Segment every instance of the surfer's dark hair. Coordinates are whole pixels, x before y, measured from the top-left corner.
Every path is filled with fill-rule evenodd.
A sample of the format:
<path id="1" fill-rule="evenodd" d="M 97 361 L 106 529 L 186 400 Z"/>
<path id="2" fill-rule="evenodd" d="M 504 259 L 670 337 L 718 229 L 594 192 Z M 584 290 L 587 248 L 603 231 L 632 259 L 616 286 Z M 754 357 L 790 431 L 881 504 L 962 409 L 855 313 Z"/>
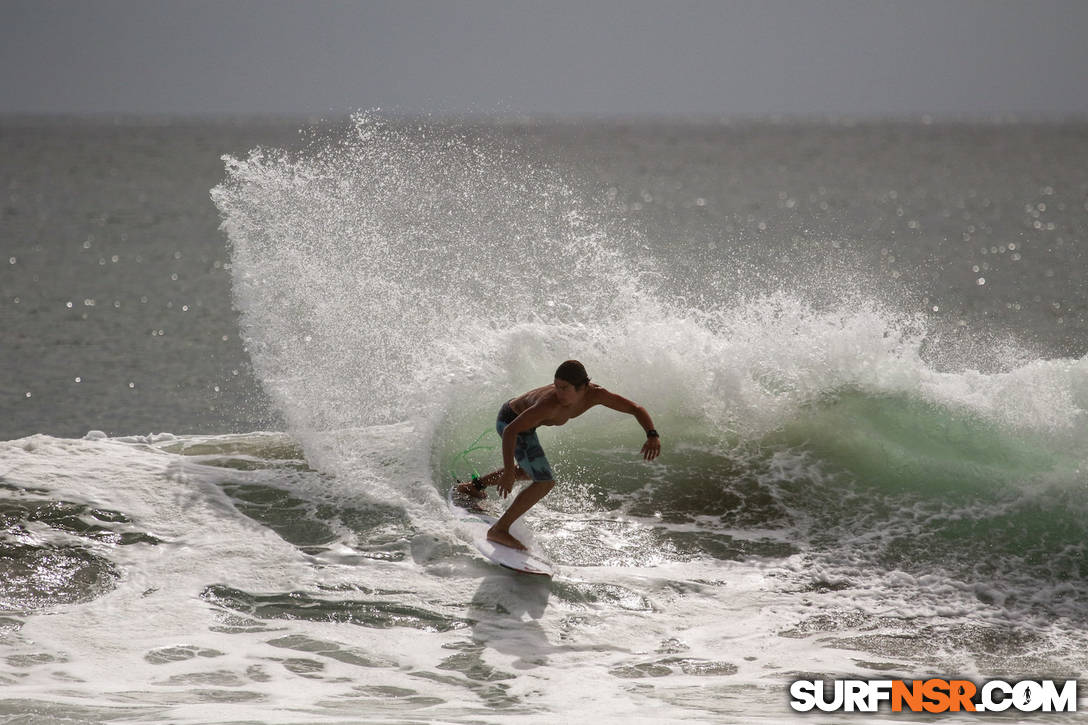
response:
<path id="1" fill-rule="evenodd" d="M 567 360 L 558 367 L 555 373 L 555 379 L 563 380 L 578 388 L 588 383 L 590 379 L 583 364 L 576 360 Z"/>

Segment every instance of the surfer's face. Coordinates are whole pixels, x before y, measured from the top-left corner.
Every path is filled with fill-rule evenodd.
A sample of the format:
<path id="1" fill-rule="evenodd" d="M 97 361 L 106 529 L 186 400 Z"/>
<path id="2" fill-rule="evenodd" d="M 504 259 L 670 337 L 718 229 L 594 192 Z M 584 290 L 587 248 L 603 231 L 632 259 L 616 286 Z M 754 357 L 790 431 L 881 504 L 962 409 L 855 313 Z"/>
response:
<path id="1" fill-rule="evenodd" d="M 579 389 L 567 381 L 556 378 L 554 384 L 560 403 L 564 405 L 570 405 L 577 401 L 585 390 L 586 386 Z"/>

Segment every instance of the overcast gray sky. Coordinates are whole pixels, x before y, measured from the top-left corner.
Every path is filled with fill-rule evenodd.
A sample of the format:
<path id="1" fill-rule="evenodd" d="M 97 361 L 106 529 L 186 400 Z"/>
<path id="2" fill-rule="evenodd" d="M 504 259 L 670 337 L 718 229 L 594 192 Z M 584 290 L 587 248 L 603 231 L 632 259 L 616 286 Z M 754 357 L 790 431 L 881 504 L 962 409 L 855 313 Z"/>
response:
<path id="1" fill-rule="evenodd" d="M 0 0 L 0 112 L 239 113 L 327 114 L 373 107 L 404 113 L 697 114 L 732 115 L 799 114 L 871 116 L 898 115 L 1088 114 L 1088 0 L 724 0 L 720 2 L 673 0 L 472 0 L 379 2 L 238 0 Z"/>

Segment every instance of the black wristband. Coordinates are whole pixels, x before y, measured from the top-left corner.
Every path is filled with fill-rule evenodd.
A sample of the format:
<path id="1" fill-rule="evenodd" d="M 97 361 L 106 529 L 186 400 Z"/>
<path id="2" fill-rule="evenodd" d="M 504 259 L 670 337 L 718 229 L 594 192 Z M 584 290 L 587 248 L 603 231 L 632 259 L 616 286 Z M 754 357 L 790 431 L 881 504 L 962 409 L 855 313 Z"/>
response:
<path id="1" fill-rule="evenodd" d="M 648 438 L 653 437 L 660 437 L 658 432 L 654 429 L 650 429 L 646 431 L 646 434 Z"/>

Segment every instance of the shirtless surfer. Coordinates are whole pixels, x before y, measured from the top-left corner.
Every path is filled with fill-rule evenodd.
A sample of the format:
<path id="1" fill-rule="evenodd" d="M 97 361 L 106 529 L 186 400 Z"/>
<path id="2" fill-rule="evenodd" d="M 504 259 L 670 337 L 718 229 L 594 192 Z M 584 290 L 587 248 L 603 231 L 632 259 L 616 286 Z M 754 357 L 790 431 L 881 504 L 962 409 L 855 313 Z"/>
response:
<path id="1" fill-rule="evenodd" d="M 459 483 L 457 491 L 478 498 L 486 497 L 485 488 L 494 484 L 505 499 L 511 491 L 515 480 L 533 480 L 532 484 L 521 491 L 503 515 L 488 531 L 487 540 L 521 550 L 526 549 L 509 531 L 510 526 L 555 486 L 552 472 L 535 431 L 539 425 L 560 426 L 594 406 L 600 405 L 633 415 L 646 432 L 647 438 L 641 450 L 642 457 L 649 462 L 660 454 L 660 438 L 647 411 L 643 407 L 596 384 L 591 383 L 583 365 L 574 359 L 561 364 L 556 371 L 553 384 L 533 389 L 504 403 L 499 412 L 496 427 L 502 439 L 503 468 L 468 482 Z"/>

